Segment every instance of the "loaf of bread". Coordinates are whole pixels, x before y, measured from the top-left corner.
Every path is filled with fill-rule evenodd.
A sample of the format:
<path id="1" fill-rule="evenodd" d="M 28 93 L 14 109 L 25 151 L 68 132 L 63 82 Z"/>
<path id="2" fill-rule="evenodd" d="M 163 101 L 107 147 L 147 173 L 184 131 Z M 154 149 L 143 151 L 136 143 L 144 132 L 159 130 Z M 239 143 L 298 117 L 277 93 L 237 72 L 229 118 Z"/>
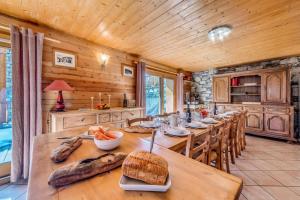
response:
<path id="1" fill-rule="evenodd" d="M 155 154 L 144 151 L 136 151 L 129 154 L 124 161 L 122 167 L 123 175 L 131 178 L 143 181 L 146 183 L 156 185 L 164 185 L 168 176 L 168 165 L 167 161 L 163 158 Z"/>
<path id="2" fill-rule="evenodd" d="M 61 143 L 58 147 L 53 150 L 50 157 L 52 161 L 57 163 L 65 160 L 70 156 L 72 152 L 78 148 L 82 143 L 82 138 L 81 138 L 77 136 L 76 137 L 72 137 L 74 138 L 67 139 Z"/>

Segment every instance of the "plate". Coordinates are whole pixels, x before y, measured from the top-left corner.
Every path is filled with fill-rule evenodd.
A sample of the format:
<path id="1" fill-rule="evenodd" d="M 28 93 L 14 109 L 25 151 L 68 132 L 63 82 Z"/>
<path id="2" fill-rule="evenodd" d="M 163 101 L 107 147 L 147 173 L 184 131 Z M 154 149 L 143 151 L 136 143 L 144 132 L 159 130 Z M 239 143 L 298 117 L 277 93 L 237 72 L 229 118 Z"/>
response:
<path id="1" fill-rule="evenodd" d="M 137 180 L 124 176 L 122 176 L 120 180 L 119 185 L 122 189 L 130 191 L 145 191 L 162 192 L 166 192 L 171 186 L 171 180 L 169 175 L 167 179 L 165 185 L 154 185 L 148 184 L 142 181 Z"/>
<path id="2" fill-rule="evenodd" d="M 218 122 L 218 121 L 212 118 L 205 118 L 200 121 L 207 124 L 217 124 Z"/>
<path id="3" fill-rule="evenodd" d="M 181 137 L 186 136 L 190 134 L 190 131 L 184 128 L 171 128 L 167 130 L 166 129 L 166 134 L 168 135 L 177 136 Z"/>
<path id="4" fill-rule="evenodd" d="M 204 124 L 205 123 L 195 121 L 194 123 L 194 121 L 192 122 L 187 124 L 187 127 L 193 128 L 204 129 L 208 127 L 208 125 Z"/>
<path id="5" fill-rule="evenodd" d="M 144 122 L 139 125 L 140 126 L 144 128 L 157 128 L 160 126 L 158 125 L 153 122 Z"/>

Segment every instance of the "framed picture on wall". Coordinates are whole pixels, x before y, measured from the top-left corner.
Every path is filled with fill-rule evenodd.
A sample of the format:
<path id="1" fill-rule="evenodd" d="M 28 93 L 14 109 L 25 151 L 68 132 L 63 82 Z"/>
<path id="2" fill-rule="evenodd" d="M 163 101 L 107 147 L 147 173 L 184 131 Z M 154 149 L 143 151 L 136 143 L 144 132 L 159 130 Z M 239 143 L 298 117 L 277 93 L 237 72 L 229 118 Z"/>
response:
<path id="1" fill-rule="evenodd" d="M 75 53 L 68 51 L 58 49 L 54 49 L 54 65 L 58 67 L 63 67 L 72 68 L 74 69 L 76 67 L 77 57 Z"/>
<path id="2" fill-rule="evenodd" d="M 131 66 L 127 64 L 123 64 L 122 62 L 121 66 L 122 64 L 122 70 L 123 76 L 132 77 L 134 77 L 134 68 Z"/>

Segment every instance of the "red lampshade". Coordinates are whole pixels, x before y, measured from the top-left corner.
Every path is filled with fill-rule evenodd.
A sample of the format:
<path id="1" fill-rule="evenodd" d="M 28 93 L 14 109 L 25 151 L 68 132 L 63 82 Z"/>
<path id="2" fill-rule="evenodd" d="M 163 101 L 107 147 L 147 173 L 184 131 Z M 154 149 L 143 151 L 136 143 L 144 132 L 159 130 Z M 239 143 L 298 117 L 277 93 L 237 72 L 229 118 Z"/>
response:
<path id="1" fill-rule="evenodd" d="M 75 89 L 71 87 L 63 80 L 56 80 L 54 81 L 43 90 L 46 91 L 72 91 Z"/>

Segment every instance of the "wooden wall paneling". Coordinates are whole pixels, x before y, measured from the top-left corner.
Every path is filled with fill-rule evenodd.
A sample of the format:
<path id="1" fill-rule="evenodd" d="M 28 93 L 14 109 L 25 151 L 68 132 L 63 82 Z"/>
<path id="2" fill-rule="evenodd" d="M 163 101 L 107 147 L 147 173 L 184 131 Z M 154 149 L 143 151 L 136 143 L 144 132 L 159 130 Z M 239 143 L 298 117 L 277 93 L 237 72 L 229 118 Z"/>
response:
<path id="1" fill-rule="evenodd" d="M 68 109 L 90 108 L 90 97 L 95 96 L 95 103 L 98 103 L 98 93 L 102 91 L 102 102 L 108 102 L 107 98 L 105 94 L 111 94 L 111 106 L 116 107 L 121 106 L 124 92 L 126 92 L 129 99 L 135 99 L 135 77 L 131 78 L 123 77 L 121 70 L 121 63 L 126 63 L 131 64 L 135 68 L 134 64 L 137 60 L 137 58 L 124 52 L 105 47 L 62 33 L 43 27 L 34 25 L 14 19 L 0 16 L 0 21 L 9 24 L 14 24 L 18 26 L 23 26 L 32 28 L 36 31 L 45 32 L 45 36 L 55 39 L 54 41 L 44 40 L 43 58 L 42 85 L 44 88 L 54 80 L 59 79 L 63 79 L 76 89 L 74 92 L 64 92 L 64 98 L 67 110 Z M 53 50 L 57 48 L 73 52 L 77 54 L 77 65 L 75 69 L 70 69 L 62 67 L 58 67 L 54 66 L 53 57 Z M 57 92 L 43 92 L 42 98 L 43 118 L 43 131 L 47 131 L 48 113 L 54 107 L 56 102 Z M 108 54 L 110 58 L 105 69 L 102 69 L 99 60 L 99 55 L 102 53 Z"/>

